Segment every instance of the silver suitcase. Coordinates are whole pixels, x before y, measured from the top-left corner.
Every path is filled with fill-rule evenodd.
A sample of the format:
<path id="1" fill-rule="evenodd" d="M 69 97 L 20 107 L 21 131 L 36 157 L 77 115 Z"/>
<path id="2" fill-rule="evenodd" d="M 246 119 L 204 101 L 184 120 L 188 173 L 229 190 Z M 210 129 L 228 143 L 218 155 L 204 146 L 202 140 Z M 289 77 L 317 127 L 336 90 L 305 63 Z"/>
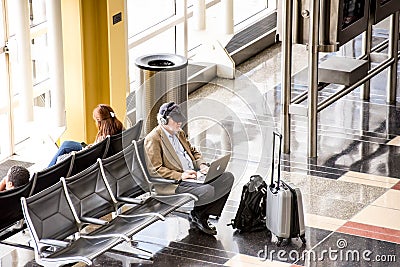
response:
<path id="1" fill-rule="evenodd" d="M 306 243 L 305 235 L 304 216 L 301 190 L 292 186 L 280 180 L 281 143 L 282 139 L 282 135 L 276 132 L 273 133 L 273 138 L 271 182 L 267 191 L 266 220 L 266 224 L 268 228 L 278 239 L 277 246 L 280 246 L 283 240 L 289 238 L 300 237 L 303 243 Z M 277 171 L 277 181 L 274 181 L 275 155 L 275 146 L 277 137 L 279 140 L 278 158 Z"/>

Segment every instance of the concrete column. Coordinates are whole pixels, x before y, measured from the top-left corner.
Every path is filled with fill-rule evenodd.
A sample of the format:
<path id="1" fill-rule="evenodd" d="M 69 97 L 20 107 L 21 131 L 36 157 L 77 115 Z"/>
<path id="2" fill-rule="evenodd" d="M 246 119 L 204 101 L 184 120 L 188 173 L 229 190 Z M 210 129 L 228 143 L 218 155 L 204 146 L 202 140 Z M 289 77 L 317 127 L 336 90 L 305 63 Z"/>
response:
<path id="1" fill-rule="evenodd" d="M 21 95 L 20 96 L 20 108 L 22 112 L 22 119 L 26 122 L 33 121 L 33 92 L 32 69 L 31 44 L 30 31 L 30 25 L 28 3 L 26 0 L 16 0 L 16 13 L 20 14 L 14 18 L 16 23 L 16 36 L 18 47 L 18 78 Z"/>
<path id="2" fill-rule="evenodd" d="M 184 57 L 188 58 L 188 9 L 187 0 L 184 0 L 183 7 L 184 23 L 183 21 L 184 41 L 183 47 L 184 53 Z"/>
<path id="3" fill-rule="evenodd" d="M 225 34 L 233 34 L 234 32 L 234 25 L 233 6 L 233 0 L 221 0 L 222 10 L 222 12 L 220 12 L 224 15 L 222 16 L 223 20 L 222 24 L 223 26 L 223 30 Z"/>
<path id="4" fill-rule="evenodd" d="M 63 47 L 62 30 L 61 1 L 46 0 L 46 7 L 48 26 L 49 64 L 51 91 L 51 108 L 53 116 L 53 122 L 56 127 L 65 126 L 65 97 L 64 74 L 64 66 Z"/>
<path id="5" fill-rule="evenodd" d="M 194 5 L 193 17 L 194 21 L 194 26 L 195 30 L 205 30 L 206 28 L 206 9 L 205 0 L 195 0 L 193 5 Z"/>

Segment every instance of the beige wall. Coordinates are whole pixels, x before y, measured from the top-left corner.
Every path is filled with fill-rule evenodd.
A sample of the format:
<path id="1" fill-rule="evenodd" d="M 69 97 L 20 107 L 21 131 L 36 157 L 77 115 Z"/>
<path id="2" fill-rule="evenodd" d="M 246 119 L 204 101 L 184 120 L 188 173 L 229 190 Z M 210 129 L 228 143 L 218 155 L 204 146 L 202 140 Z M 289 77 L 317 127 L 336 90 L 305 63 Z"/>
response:
<path id="1" fill-rule="evenodd" d="M 128 83 L 126 26 L 124 13 L 124 0 L 62 0 L 63 36 L 65 67 L 66 114 L 67 130 L 61 139 L 68 140 L 84 141 L 90 143 L 94 140 L 97 130 L 92 117 L 92 112 L 95 106 L 100 103 L 109 104 L 114 108 L 119 119 L 123 122 L 126 112 L 126 95 Z M 119 12 L 123 13 L 122 22 L 113 25 L 112 16 Z"/>

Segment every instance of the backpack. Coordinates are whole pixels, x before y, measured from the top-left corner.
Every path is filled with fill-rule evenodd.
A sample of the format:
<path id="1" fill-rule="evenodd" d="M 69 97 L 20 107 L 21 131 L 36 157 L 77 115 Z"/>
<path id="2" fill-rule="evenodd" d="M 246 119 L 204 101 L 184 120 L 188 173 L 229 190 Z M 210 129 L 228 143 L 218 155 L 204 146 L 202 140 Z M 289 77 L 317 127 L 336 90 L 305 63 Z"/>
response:
<path id="1" fill-rule="evenodd" d="M 237 229 L 241 232 L 249 232 L 263 230 L 267 229 L 265 220 L 266 214 L 266 203 L 267 185 L 260 175 L 253 175 L 250 177 L 250 181 L 243 186 L 240 203 L 235 218 L 231 220 L 230 225 L 235 229 Z"/>

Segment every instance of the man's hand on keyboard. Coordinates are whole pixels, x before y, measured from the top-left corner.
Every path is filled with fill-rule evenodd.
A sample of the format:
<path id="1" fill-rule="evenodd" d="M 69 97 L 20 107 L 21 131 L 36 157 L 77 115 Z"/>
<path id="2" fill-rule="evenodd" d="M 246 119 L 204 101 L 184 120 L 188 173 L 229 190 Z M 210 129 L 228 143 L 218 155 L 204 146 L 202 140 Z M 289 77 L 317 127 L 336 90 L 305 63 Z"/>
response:
<path id="1" fill-rule="evenodd" d="M 196 171 L 192 170 L 187 170 L 183 172 L 181 176 L 182 180 L 189 179 L 195 179 L 197 178 L 197 174 Z"/>
<path id="2" fill-rule="evenodd" d="M 200 166 L 200 170 L 199 171 L 203 174 L 207 174 L 207 173 L 209 169 L 209 167 L 205 164 L 201 164 Z"/>

